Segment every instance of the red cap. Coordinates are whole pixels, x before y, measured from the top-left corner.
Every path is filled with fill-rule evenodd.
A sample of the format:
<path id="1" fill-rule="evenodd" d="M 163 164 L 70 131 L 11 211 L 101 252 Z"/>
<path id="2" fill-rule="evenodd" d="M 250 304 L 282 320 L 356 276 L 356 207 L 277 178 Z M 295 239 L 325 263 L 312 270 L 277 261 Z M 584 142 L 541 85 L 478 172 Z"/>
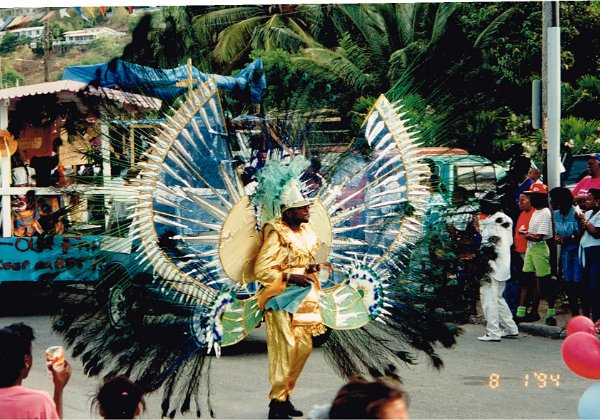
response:
<path id="1" fill-rule="evenodd" d="M 540 194 L 548 194 L 548 189 L 547 185 L 540 183 L 532 183 L 528 191 L 524 191 L 524 193 L 528 193 L 531 194 L 535 193 Z"/>

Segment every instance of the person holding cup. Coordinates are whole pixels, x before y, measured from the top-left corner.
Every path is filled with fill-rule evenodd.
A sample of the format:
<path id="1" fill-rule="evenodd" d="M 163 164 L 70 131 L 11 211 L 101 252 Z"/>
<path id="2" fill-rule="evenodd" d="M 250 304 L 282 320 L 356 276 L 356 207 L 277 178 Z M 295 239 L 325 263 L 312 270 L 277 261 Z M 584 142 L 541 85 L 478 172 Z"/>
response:
<path id="1" fill-rule="evenodd" d="M 28 419 L 33 418 L 56 419 L 62 418 L 62 400 L 63 390 L 71 375 L 72 369 L 68 362 L 63 360 L 62 370 L 55 364 L 48 364 L 48 368 L 52 374 L 52 378 L 54 386 L 54 398 L 50 398 L 48 393 L 23 387 L 22 382 L 28 375 L 32 367 L 32 343 L 34 336 L 32 328 L 20 322 L 0 329 L 0 419 L 11 418 Z"/>

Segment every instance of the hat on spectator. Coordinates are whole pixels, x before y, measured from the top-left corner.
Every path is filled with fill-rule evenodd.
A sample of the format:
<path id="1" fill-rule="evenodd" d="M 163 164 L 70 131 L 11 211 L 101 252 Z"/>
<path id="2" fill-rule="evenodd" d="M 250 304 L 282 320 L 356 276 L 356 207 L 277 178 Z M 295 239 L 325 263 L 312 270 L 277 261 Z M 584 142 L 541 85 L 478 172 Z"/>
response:
<path id="1" fill-rule="evenodd" d="M 591 158 L 595 159 L 600 162 L 600 153 L 592 153 L 587 156 L 590 158 Z"/>
<path id="2" fill-rule="evenodd" d="M 548 194 L 548 189 L 547 185 L 540 183 L 532 183 L 528 191 L 524 191 L 525 194 Z"/>

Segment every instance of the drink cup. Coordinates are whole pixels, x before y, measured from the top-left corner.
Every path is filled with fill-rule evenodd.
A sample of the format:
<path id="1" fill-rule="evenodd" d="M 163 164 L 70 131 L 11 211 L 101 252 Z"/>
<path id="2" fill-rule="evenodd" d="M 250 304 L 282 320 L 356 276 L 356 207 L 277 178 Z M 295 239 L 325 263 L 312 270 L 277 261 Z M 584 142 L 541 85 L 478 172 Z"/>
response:
<path id="1" fill-rule="evenodd" d="M 61 371 L 64 367 L 64 348 L 61 346 L 51 346 L 45 350 L 46 361 L 47 365 L 52 365 L 55 371 Z"/>

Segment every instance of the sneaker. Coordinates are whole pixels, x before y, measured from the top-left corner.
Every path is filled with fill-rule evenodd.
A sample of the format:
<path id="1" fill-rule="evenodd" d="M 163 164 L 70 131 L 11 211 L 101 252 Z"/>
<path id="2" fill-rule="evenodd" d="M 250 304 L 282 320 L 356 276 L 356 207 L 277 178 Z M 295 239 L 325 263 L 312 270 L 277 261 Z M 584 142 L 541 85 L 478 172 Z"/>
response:
<path id="1" fill-rule="evenodd" d="M 557 322 L 555 318 L 553 317 L 547 317 L 545 321 L 546 325 L 551 326 L 556 326 L 557 324 Z"/>
<path id="2" fill-rule="evenodd" d="M 496 338 L 491 336 L 487 334 L 477 338 L 479 341 L 492 342 L 500 342 L 501 340 L 500 338 Z"/>
<path id="3" fill-rule="evenodd" d="M 503 331 L 501 334 L 501 338 L 518 338 L 519 334 L 518 332 L 514 333 L 510 333 L 507 331 Z"/>

